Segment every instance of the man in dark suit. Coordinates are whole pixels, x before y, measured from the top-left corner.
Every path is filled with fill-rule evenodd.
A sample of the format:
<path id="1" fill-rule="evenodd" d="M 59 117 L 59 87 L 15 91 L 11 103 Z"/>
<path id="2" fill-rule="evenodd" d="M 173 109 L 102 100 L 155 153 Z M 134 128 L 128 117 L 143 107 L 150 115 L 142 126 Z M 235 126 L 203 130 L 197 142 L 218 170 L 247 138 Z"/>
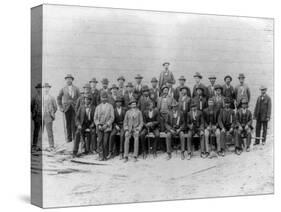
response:
<path id="1" fill-rule="evenodd" d="M 36 91 L 36 95 L 32 97 L 31 104 L 31 112 L 32 118 L 34 125 L 33 135 L 32 146 L 32 150 L 36 151 L 40 151 L 41 149 L 37 146 L 38 142 L 39 135 L 40 131 L 42 128 L 42 85 L 43 84 L 39 83 L 35 86 Z"/>
<path id="2" fill-rule="evenodd" d="M 111 88 L 110 89 L 110 94 L 108 98 L 108 101 L 115 109 L 116 105 L 116 100 L 118 96 L 118 91 L 119 87 L 115 84 L 112 84 Z"/>
<path id="3" fill-rule="evenodd" d="M 158 80 L 155 78 L 157 77 L 153 77 L 151 80 L 151 85 L 152 87 L 150 89 L 150 98 L 154 103 L 155 106 L 157 106 L 157 102 L 160 94 L 160 91 L 158 87 L 157 88 Z"/>
<path id="4" fill-rule="evenodd" d="M 136 83 L 134 87 L 134 91 L 137 102 L 138 102 L 139 99 L 142 94 L 142 87 L 143 89 L 142 81 L 143 77 L 139 74 L 137 74 L 135 78 Z"/>
<path id="5" fill-rule="evenodd" d="M 144 111 L 143 116 L 144 126 L 142 130 L 140 135 L 143 157 L 146 158 L 147 150 L 145 143 L 146 137 L 147 134 L 151 132 L 153 133 L 155 137 L 154 140 L 152 148 L 153 156 L 155 159 L 156 157 L 156 150 L 157 144 L 158 144 L 160 139 L 159 122 L 159 113 L 157 109 L 155 108 L 154 107 L 154 102 L 150 100 L 148 109 Z"/>
<path id="6" fill-rule="evenodd" d="M 123 159 L 124 147 L 124 135 L 125 135 L 123 127 L 123 121 L 125 117 L 126 110 L 122 105 L 123 100 L 121 96 L 117 96 L 115 103 L 116 106 L 114 110 L 114 118 L 113 127 L 110 135 L 109 144 L 109 152 L 108 159 L 112 157 L 114 153 L 114 151 L 116 147 L 116 137 L 119 132 L 120 149 L 119 147 L 120 160 L 121 159 Z"/>
<path id="7" fill-rule="evenodd" d="M 99 91 L 100 95 L 102 92 L 106 92 L 109 96 L 111 94 L 110 91 L 109 86 L 108 88 L 109 84 L 109 80 L 107 78 L 103 78 L 101 81 L 102 87 Z"/>
<path id="8" fill-rule="evenodd" d="M 217 84 L 214 87 L 215 91 L 215 95 L 213 97 L 214 101 L 214 105 L 217 110 L 221 110 L 224 106 L 224 102 L 225 98 L 222 94 L 223 89 L 221 85 Z"/>
<path id="9" fill-rule="evenodd" d="M 150 101 L 151 101 L 149 94 L 149 87 L 145 85 L 142 88 L 142 94 L 139 99 L 138 102 L 138 107 L 143 114 L 144 112 L 144 111 L 148 109 Z"/>
<path id="10" fill-rule="evenodd" d="M 261 94 L 258 98 L 255 106 L 254 115 L 254 119 L 256 119 L 256 136 L 255 145 L 259 144 L 260 143 L 260 139 L 261 127 L 263 131 L 262 138 L 262 144 L 264 145 L 266 141 L 267 131 L 268 121 L 270 120 L 271 114 L 271 98 L 266 94 L 267 88 L 263 86 L 260 87 Z"/>
<path id="11" fill-rule="evenodd" d="M 222 87 L 222 94 L 225 98 L 229 98 L 231 101 L 230 107 L 231 109 L 235 109 L 235 103 L 234 105 L 235 99 L 235 93 L 234 88 L 231 84 L 232 78 L 230 75 L 228 75 L 224 77 L 225 84 Z"/>
<path id="12" fill-rule="evenodd" d="M 185 87 L 186 91 L 186 95 L 191 98 L 191 92 L 189 88 L 190 87 L 185 86 L 186 78 L 184 76 L 180 76 L 179 80 L 178 78 L 179 84 L 178 88 L 177 86 L 174 92 L 174 98 L 176 101 L 180 101 L 179 100 L 181 96 L 181 88 Z"/>
<path id="13" fill-rule="evenodd" d="M 180 94 L 181 92 L 179 99 L 178 98 L 179 106 L 179 110 L 182 111 L 186 122 L 187 116 L 187 115 L 190 110 L 191 99 L 189 95 L 188 97 L 188 87 L 184 86 L 180 88 Z"/>
<path id="14" fill-rule="evenodd" d="M 196 88 L 196 95 L 192 98 L 192 102 L 193 102 L 197 105 L 197 109 L 201 111 L 203 111 L 206 107 L 207 109 L 207 100 L 205 96 L 203 96 L 204 91 L 204 87 L 200 86 Z"/>
<path id="15" fill-rule="evenodd" d="M 76 132 L 75 141 L 73 149 L 73 156 L 76 157 L 79 149 L 79 145 L 81 137 L 82 137 L 85 143 L 85 150 L 84 154 L 87 154 L 91 152 L 91 146 L 92 140 L 95 135 L 94 114 L 95 110 L 94 106 L 91 104 L 92 98 L 91 94 L 87 94 L 83 96 L 84 100 L 84 104 L 80 106 L 76 114 L 76 124 L 77 128 Z"/>
<path id="16" fill-rule="evenodd" d="M 251 139 L 252 138 L 251 133 L 253 128 L 252 125 L 252 114 L 250 110 L 248 108 L 248 100 L 246 99 L 242 99 L 241 101 L 242 107 L 239 109 L 238 110 L 236 114 L 237 126 L 237 130 L 239 141 L 237 141 L 238 146 L 236 147 L 239 148 L 242 152 L 242 141 L 245 137 L 246 139 L 246 143 L 245 148 L 246 146 L 246 151 L 248 152 L 250 151 Z"/>
<path id="17" fill-rule="evenodd" d="M 234 90 L 235 94 L 236 102 L 236 107 L 239 108 L 241 107 L 241 100 L 243 99 L 247 99 L 248 102 L 250 102 L 251 93 L 249 88 L 247 84 L 245 84 L 245 75 L 242 73 L 240 73 L 238 77 L 239 81 L 239 85 L 236 86 Z"/>
<path id="18" fill-rule="evenodd" d="M 124 76 L 120 76 L 117 78 L 118 84 L 118 95 L 123 97 L 124 96 L 126 91 L 125 82 L 125 78 Z"/>
<path id="19" fill-rule="evenodd" d="M 100 93 L 96 86 L 97 86 L 98 80 L 97 82 L 96 78 L 92 78 L 89 82 L 90 84 L 92 96 L 92 102 L 93 106 L 97 107 L 96 106 L 100 103 Z"/>
<path id="20" fill-rule="evenodd" d="M 206 87 L 201 81 L 203 77 L 199 72 L 196 72 L 193 77 L 194 77 L 195 81 L 195 84 L 193 88 L 192 97 L 193 98 L 198 95 L 197 88 L 200 87 L 203 89 L 202 96 L 206 97 L 207 93 L 207 89 Z"/>
<path id="21" fill-rule="evenodd" d="M 85 104 L 84 100 L 86 99 L 84 97 L 87 95 L 91 95 L 91 89 L 90 84 L 86 83 L 83 87 L 83 93 L 84 94 L 80 93 L 80 97 L 77 100 L 76 106 L 75 107 L 75 111 L 77 112 L 80 106 Z M 91 103 L 92 105 L 92 102 Z"/>
<path id="22" fill-rule="evenodd" d="M 212 75 L 210 76 L 209 77 L 210 85 L 207 86 L 207 93 L 206 95 L 208 99 L 213 97 L 214 95 L 215 97 L 215 88 L 216 76 Z"/>
<path id="23" fill-rule="evenodd" d="M 172 155 L 172 138 L 179 137 L 180 139 L 182 150 L 181 158 L 184 159 L 184 155 L 183 153 L 185 140 L 184 135 L 185 123 L 183 114 L 184 113 L 179 110 L 178 109 L 178 103 L 175 101 L 173 101 L 172 106 L 171 104 L 172 110 L 169 112 L 167 120 L 165 124 L 166 129 L 167 133 L 166 141 L 167 153 L 168 155 L 167 160 L 171 159 Z"/>
<path id="24" fill-rule="evenodd" d="M 201 157 L 205 158 L 206 156 L 205 152 L 204 137 L 204 122 L 203 113 L 197 108 L 197 104 L 193 102 L 191 105 L 191 110 L 188 114 L 187 121 L 188 132 L 187 139 L 187 152 L 188 150 L 187 159 L 190 160 L 191 158 L 192 153 L 191 148 L 192 140 L 195 135 L 199 136 L 200 140 L 201 156 Z"/>
<path id="25" fill-rule="evenodd" d="M 225 106 L 220 112 L 219 119 L 218 119 L 220 130 L 221 128 L 221 150 L 219 151 L 219 155 L 222 156 L 224 156 L 225 155 L 226 143 L 227 138 L 232 137 L 234 137 L 235 141 L 235 146 L 237 147 L 239 146 L 237 142 L 238 140 L 238 136 L 236 128 L 235 130 L 236 122 L 236 115 L 233 109 L 230 108 L 231 100 L 228 98 L 226 98 L 225 101 Z M 240 148 L 235 148 L 236 155 L 237 154 L 241 154 L 241 151 L 238 149 Z"/>
<path id="26" fill-rule="evenodd" d="M 132 83 L 130 82 L 128 82 L 127 86 L 126 84 L 126 89 L 127 89 L 124 96 L 124 106 L 127 111 L 129 108 L 129 103 L 131 99 L 135 98 L 134 89 L 134 87 Z"/>
<path id="27" fill-rule="evenodd" d="M 67 85 L 63 88 L 60 91 L 57 98 L 57 101 L 60 111 L 63 112 L 65 122 L 65 126 L 67 133 L 67 141 L 70 142 L 74 139 L 75 134 L 76 130 L 75 123 L 75 109 L 77 101 L 80 95 L 80 93 L 79 89 L 75 86 L 73 84 L 74 77 L 72 75 L 68 74 L 65 78 L 66 82 Z"/>

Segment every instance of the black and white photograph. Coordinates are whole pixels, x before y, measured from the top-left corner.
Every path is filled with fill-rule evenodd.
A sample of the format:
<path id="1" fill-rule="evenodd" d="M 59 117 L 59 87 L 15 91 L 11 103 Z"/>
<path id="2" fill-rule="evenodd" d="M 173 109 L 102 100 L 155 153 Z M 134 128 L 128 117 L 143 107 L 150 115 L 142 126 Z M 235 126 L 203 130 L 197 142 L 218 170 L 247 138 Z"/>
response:
<path id="1" fill-rule="evenodd" d="M 30 103 L 31 135 L 30 147 L 31 153 L 31 203 L 44 208 L 116 204 L 257 195 L 274 194 L 274 19 L 270 17 L 259 17 L 131 9 L 85 6 L 43 4 L 31 8 L 31 99 Z"/>

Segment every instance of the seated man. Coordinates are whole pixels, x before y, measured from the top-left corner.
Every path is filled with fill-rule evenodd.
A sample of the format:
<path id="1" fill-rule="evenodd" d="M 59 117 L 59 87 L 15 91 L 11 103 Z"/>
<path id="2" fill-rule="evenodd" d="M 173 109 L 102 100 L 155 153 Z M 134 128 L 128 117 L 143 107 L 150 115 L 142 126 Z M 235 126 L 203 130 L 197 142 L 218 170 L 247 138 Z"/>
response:
<path id="1" fill-rule="evenodd" d="M 193 101 L 196 105 L 198 110 L 203 111 L 207 106 L 207 102 L 206 97 L 202 94 L 204 94 L 204 87 L 200 86 L 199 85 L 196 89 L 196 94 L 192 99 L 192 103 Z"/>
<path id="2" fill-rule="evenodd" d="M 143 116 L 144 123 L 144 127 L 142 131 L 140 136 L 141 140 L 142 149 L 143 153 L 143 157 L 146 158 L 147 149 L 145 143 L 146 135 L 151 132 L 153 133 L 155 138 L 154 139 L 152 150 L 153 154 L 153 157 L 156 158 L 156 149 L 160 139 L 159 122 L 159 113 L 157 109 L 155 108 L 154 107 L 154 102 L 152 101 L 150 101 L 148 110 L 144 111 Z"/>
<path id="3" fill-rule="evenodd" d="M 221 150 L 219 151 L 219 155 L 221 156 L 225 156 L 226 140 L 229 136 L 235 137 L 235 147 L 237 147 L 238 147 L 237 141 L 238 141 L 237 137 L 237 133 L 235 128 L 236 120 L 236 116 L 234 110 L 230 108 L 231 100 L 228 98 L 226 98 L 225 101 L 225 106 L 222 110 L 221 108 L 220 114 L 218 119 L 220 130 L 221 128 Z M 239 153 L 238 149 L 236 148 L 235 148 L 235 152 L 238 153 Z"/>
<path id="4" fill-rule="evenodd" d="M 124 155 L 125 159 L 124 162 L 128 162 L 129 146 L 129 142 L 131 137 L 133 136 L 134 138 L 134 154 L 133 152 L 134 162 L 138 161 L 137 160 L 137 159 L 139 148 L 139 135 L 141 130 L 143 126 L 143 117 L 141 112 L 137 107 L 137 102 L 134 98 L 130 100 L 129 105 L 130 109 L 126 112 L 124 120 L 124 125 L 123 123 L 125 134 L 125 146 Z"/>
<path id="5" fill-rule="evenodd" d="M 85 154 L 88 154 L 90 151 L 92 136 L 96 136 L 95 135 L 94 114 L 95 110 L 94 106 L 91 105 L 92 98 L 90 94 L 84 96 L 84 104 L 81 105 L 78 110 L 76 116 L 76 124 L 77 128 L 76 132 L 74 145 L 73 152 L 73 157 L 76 157 L 78 152 L 80 140 L 82 136 L 85 143 Z"/>
<path id="6" fill-rule="evenodd" d="M 122 107 L 123 99 L 119 96 L 118 95 L 115 101 L 116 108 L 114 110 L 114 117 L 113 128 L 110 135 L 109 144 L 109 152 L 108 159 L 109 159 L 113 156 L 114 150 L 116 147 L 116 137 L 117 133 L 119 133 L 120 139 L 120 152 L 119 150 L 120 155 L 120 159 L 123 159 L 124 145 L 124 135 L 123 122 L 125 115 L 126 111 L 124 107 Z"/>
<path id="7" fill-rule="evenodd" d="M 220 131 L 218 123 L 219 110 L 214 106 L 214 102 L 213 98 L 209 98 L 208 103 L 208 108 L 204 109 L 203 113 L 205 129 L 204 133 L 205 135 L 205 143 L 206 153 L 207 157 L 209 155 L 210 157 L 217 156 L 215 152 L 212 151 L 212 143 L 209 142 L 209 137 L 211 136 L 215 136 L 216 138 L 217 151 L 219 152 L 221 150 L 220 143 Z M 213 152 L 215 154 L 210 154 L 211 151 L 211 153 Z"/>
<path id="8" fill-rule="evenodd" d="M 252 114 L 250 110 L 248 108 L 248 101 L 247 99 L 243 99 L 241 100 L 242 108 L 238 109 L 236 116 L 237 116 L 237 124 L 239 139 L 237 142 L 239 146 L 236 147 L 239 148 L 242 152 L 241 143 L 242 139 L 245 138 L 246 138 L 246 151 L 248 152 L 250 151 L 251 137 L 251 132 L 253 128 L 252 125 Z"/>
<path id="9" fill-rule="evenodd" d="M 191 146 L 192 140 L 195 135 L 197 135 L 201 138 L 200 139 L 201 157 L 206 157 L 204 147 L 204 124 L 203 113 L 197 108 L 197 104 L 193 102 L 191 105 L 191 110 L 188 114 L 187 121 L 188 133 L 187 142 L 188 150 L 188 154 L 187 158 L 188 160 L 191 159 L 191 154 L 192 154 L 191 150 Z"/>
<path id="10" fill-rule="evenodd" d="M 175 137 L 179 137 L 181 142 L 182 152 L 182 157 L 180 158 L 184 159 L 184 130 L 185 126 L 184 117 L 182 112 L 178 110 L 178 104 L 175 100 L 171 105 L 172 109 L 171 111 L 168 115 L 167 121 L 165 124 L 166 129 L 167 133 L 166 141 L 167 153 L 168 155 L 167 160 L 171 159 L 171 155 L 172 149 L 171 139 Z"/>

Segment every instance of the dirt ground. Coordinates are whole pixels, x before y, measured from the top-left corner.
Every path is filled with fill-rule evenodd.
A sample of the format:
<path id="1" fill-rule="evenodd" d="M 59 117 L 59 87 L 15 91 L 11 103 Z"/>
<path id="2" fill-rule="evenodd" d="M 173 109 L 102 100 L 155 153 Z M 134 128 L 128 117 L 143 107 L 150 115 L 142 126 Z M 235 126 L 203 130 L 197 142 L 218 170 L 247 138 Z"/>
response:
<path id="1" fill-rule="evenodd" d="M 209 159 L 204 159 L 200 158 L 199 153 L 195 152 L 193 157 L 190 161 L 186 160 L 180 160 L 180 153 L 174 152 L 171 161 L 165 161 L 166 153 L 159 153 L 158 157 L 154 160 L 151 156 L 144 160 L 141 157 L 135 164 L 130 157 L 128 163 L 121 162 L 118 157 L 102 163 L 96 160 L 96 155 L 86 156 L 78 160 L 85 162 L 96 163 L 98 164 L 80 164 L 72 162 L 70 156 L 66 154 L 50 154 L 43 151 L 43 171 L 44 207 L 52 207 L 86 205 L 151 201 L 213 197 L 243 195 L 270 194 L 274 192 L 273 154 L 273 138 L 272 129 L 269 129 L 268 141 L 266 145 L 252 146 L 250 153 L 243 152 L 240 156 L 234 155 L 232 147 L 227 153 L 225 157 Z M 71 143 L 63 147 L 71 150 Z M 31 174 L 38 174 L 35 169 Z"/>

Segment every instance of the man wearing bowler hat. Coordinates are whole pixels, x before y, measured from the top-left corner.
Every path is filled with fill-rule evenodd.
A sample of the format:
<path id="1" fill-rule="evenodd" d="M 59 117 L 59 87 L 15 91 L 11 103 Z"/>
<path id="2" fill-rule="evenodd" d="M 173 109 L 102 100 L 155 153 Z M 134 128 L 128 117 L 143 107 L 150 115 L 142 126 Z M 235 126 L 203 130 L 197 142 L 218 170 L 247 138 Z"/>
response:
<path id="1" fill-rule="evenodd" d="M 84 104 L 81 105 L 78 110 L 76 114 L 76 124 L 77 128 L 76 132 L 75 141 L 73 149 L 73 157 L 77 157 L 80 141 L 81 137 L 84 140 L 85 144 L 85 150 L 84 154 L 89 154 L 92 150 L 91 151 L 92 141 L 96 138 L 94 138 L 96 133 L 95 132 L 94 116 L 95 110 L 94 106 L 90 103 L 92 103 L 92 95 L 89 93 L 83 95 L 84 100 Z"/>
<path id="2" fill-rule="evenodd" d="M 101 94 L 101 102 L 97 107 L 95 111 L 94 118 L 94 122 L 96 126 L 97 136 L 98 136 L 97 141 L 98 150 L 99 156 L 99 160 L 101 161 L 106 160 L 108 153 L 108 141 L 110 133 L 112 129 L 112 124 L 114 120 L 114 109 L 112 105 L 107 102 L 108 100 L 108 94 L 106 91 L 102 91 Z"/>
<path id="3" fill-rule="evenodd" d="M 92 102 L 93 106 L 97 107 L 97 106 L 100 102 L 100 93 L 98 89 L 97 88 L 97 84 L 98 82 L 96 78 L 95 77 L 93 78 L 89 81 L 91 89 L 92 98 Z"/>
<path id="4" fill-rule="evenodd" d="M 163 85 L 167 85 L 166 84 L 169 79 L 172 83 L 173 84 L 175 84 L 175 79 L 173 74 L 169 69 L 170 64 L 169 62 L 165 62 L 161 65 L 165 68 L 164 69 L 161 73 L 159 79 L 159 88 L 162 88 Z"/>
<path id="5" fill-rule="evenodd" d="M 55 114 L 57 110 L 57 106 L 56 101 L 54 97 L 50 95 L 49 91 L 50 91 L 51 86 L 49 83 L 45 83 L 43 86 L 44 91 L 43 100 L 43 131 L 45 126 L 46 128 L 46 129 L 48 137 L 49 146 L 48 150 L 51 151 L 55 150 L 54 149 L 54 143 L 53 126 L 53 122 L 55 119 Z"/>
<path id="6" fill-rule="evenodd" d="M 41 150 L 38 146 L 37 147 L 40 130 L 42 127 L 42 85 L 43 84 L 39 83 L 35 86 L 36 91 L 36 95 L 32 97 L 31 102 L 31 112 L 32 118 L 34 125 L 33 135 L 32 146 L 32 150 L 36 151 L 40 151 Z"/>
<path id="7" fill-rule="evenodd" d="M 198 92 L 197 94 L 197 89 L 198 87 L 202 88 L 202 96 L 206 96 L 207 94 L 207 89 L 206 87 L 201 81 L 203 77 L 199 72 L 196 72 L 193 77 L 194 77 L 195 81 L 195 84 L 193 88 L 192 97 L 193 99 L 196 95 L 197 97 Z"/>
<path id="8" fill-rule="evenodd" d="M 229 98 L 231 102 L 230 107 L 231 109 L 235 109 L 235 104 L 234 106 L 235 98 L 235 93 L 234 88 L 231 84 L 232 78 L 230 75 L 226 75 L 224 78 L 225 83 L 222 87 L 222 94 L 225 98 Z"/>
<path id="9" fill-rule="evenodd" d="M 245 75 L 242 73 L 240 73 L 238 77 L 239 81 L 239 85 L 236 86 L 234 92 L 235 90 L 236 104 L 237 108 L 240 108 L 241 106 L 241 100 L 243 99 L 247 99 L 248 102 L 250 102 L 250 99 L 251 95 L 250 90 L 248 86 L 248 85 L 245 84 Z"/>
<path id="10" fill-rule="evenodd" d="M 179 137 L 182 149 L 181 155 L 181 159 L 184 159 L 184 146 L 185 140 L 184 135 L 185 123 L 183 113 L 179 110 L 178 109 L 178 103 L 175 101 L 173 101 L 171 106 L 172 108 L 173 109 L 169 112 L 167 120 L 165 124 L 166 129 L 167 133 L 166 142 L 166 150 L 168 155 L 167 160 L 171 159 L 172 153 L 172 138 Z"/>
<path id="11" fill-rule="evenodd" d="M 139 149 L 139 138 L 140 132 L 143 126 L 143 117 L 141 112 L 137 107 L 137 103 L 135 99 L 134 98 L 130 100 L 129 105 L 130 109 L 126 112 L 124 120 L 124 125 L 123 123 L 125 133 L 124 156 L 125 162 L 129 161 L 128 160 L 129 152 L 129 142 L 131 137 L 133 136 L 134 140 L 134 153 L 133 151 L 134 162 L 138 161 L 137 160 Z"/>
<path id="12" fill-rule="evenodd" d="M 125 78 L 124 76 L 120 76 L 117 78 L 118 84 L 118 95 L 120 96 L 124 96 L 126 91 L 125 82 Z"/>
<path id="13" fill-rule="evenodd" d="M 151 100 L 153 101 L 155 106 L 157 105 L 157 101 L 159 97 L 160 92 L 158 86 L 157 88 L 158 83 L 158 79 L 157 81 L 156 77 L 153 77 L 151 80 L 150 96 Z"/>
<path id="14" fill-rule="evenodd" d="M 134 87 L 134 91 L 137 102 L 138 102 L 139 99 L 142 94 L 142 87 L 143 89 L 142 81 L 143 77 L 139 74 L 138 73 L 135 77 L 135 79 L 136 83 Z"/>
<path id="15" fill-rule="evenodd" d="M 119 134 L 120 147 L 119 149 L 120 159 L 123 159 L 124 147 L 124 137 L 125 135 L 123 125 L 124 117 L 125 119 L 126 110 L 122 105 L 123 101 L 122 96 L 117 96 L 115 103 L 116 106 L 114 110 L 114 120 L 112 130 L 110 135 L 109 144 L 109 153 L 108 158 L 112 158 L 114 155 L 116 148 L 116 139 L 118 132 Z"/>
<path id="16" fill-rule="evenodd" d="M 180 86 L 176 87 L 174 94 L 174 97 L 176 101 L 179 101 L 182 91 L 181 93 L 181 88 L 185 87 L 187 96 L 191 97 L 191 93 L 189 87 L 188 87 L 185 85 L 186 79 L 184 76 L 179 76 L 181 77 L 177 80 L 179 81 L 179 85 Z"/>
<path id="17" fill-rule="evenodd" d="M 58 105 L 60 110 L 63 114 L 64 115 L 63 117 L 67 134 L 67 141 L 70 142 L 74 139 L 75 134 L 76 130 L 75 123 L 75 110 L 78 98 L 79 98 L 80 94 L 80 93 L 79 89 L 75 86 L 73 84 L 74 77 L 70 74 L 67 74 L 65 78 L 66 84 L 66 86 L 61 89 L 58 95 L 57 100 Z"/>
<path id="18" fill-rule="evenodd" d="M 172 103 L 174 100 L 173 98 L 168 95 L 168 86 L 164 85 L 163 85 L 161 89 L 162 90 L 161 95 L 158 99 L 157 106 L 157 108 L 160 114 L 160 130 L 161 132 L 165 131 L 165 123 L 168 117 L 169 112 L 171 108 Z"/>
<path id="19" fill-rule="evenodd" d="M 206 93 L 207 98 L 213 98 L 211 97 L 215 96 L 215 88 L 216 76 L 214 75 L 212 75 L 208 77 L 209 81 L 210 81 L 210 85 L 207 86 L 207 95 Z"/>
<path id="20" fill-rule="evenodd" d="M 254 146 L 260 143 L 260 139 L 261 127 L 263 132 L 262 137 L 262 144 L 264 145 L 266 141 L 267 131 L 268 123 L 270 119 L 271 115 L 271 108 L 272 106 L 271 99 L 268 94 L 266 94 L 267 89 L 265 86 L 261 86 L 260 88 L 261 94 L 258 98 L 255 106 L 254 115 L 254 119 L 256 119 L 256 138 Z"/>
<path id="21" fill-rule="evenodd" d="M 85 99 L 84 97 L 87 95 L 91 95 L 91 88 L 89 83 L 86 83 L 83 87 L 83 92 L 82 96 L 80 93 L 80 96 L 77 100 L 76 106 L 75 109 L 76 113 L 78 111 L 79 107 L 85 103 L 84 101 Z M 92 97 L 91 100 L 92 101 Z M 90 103 L 92 104 L 92 102 Z"/>

